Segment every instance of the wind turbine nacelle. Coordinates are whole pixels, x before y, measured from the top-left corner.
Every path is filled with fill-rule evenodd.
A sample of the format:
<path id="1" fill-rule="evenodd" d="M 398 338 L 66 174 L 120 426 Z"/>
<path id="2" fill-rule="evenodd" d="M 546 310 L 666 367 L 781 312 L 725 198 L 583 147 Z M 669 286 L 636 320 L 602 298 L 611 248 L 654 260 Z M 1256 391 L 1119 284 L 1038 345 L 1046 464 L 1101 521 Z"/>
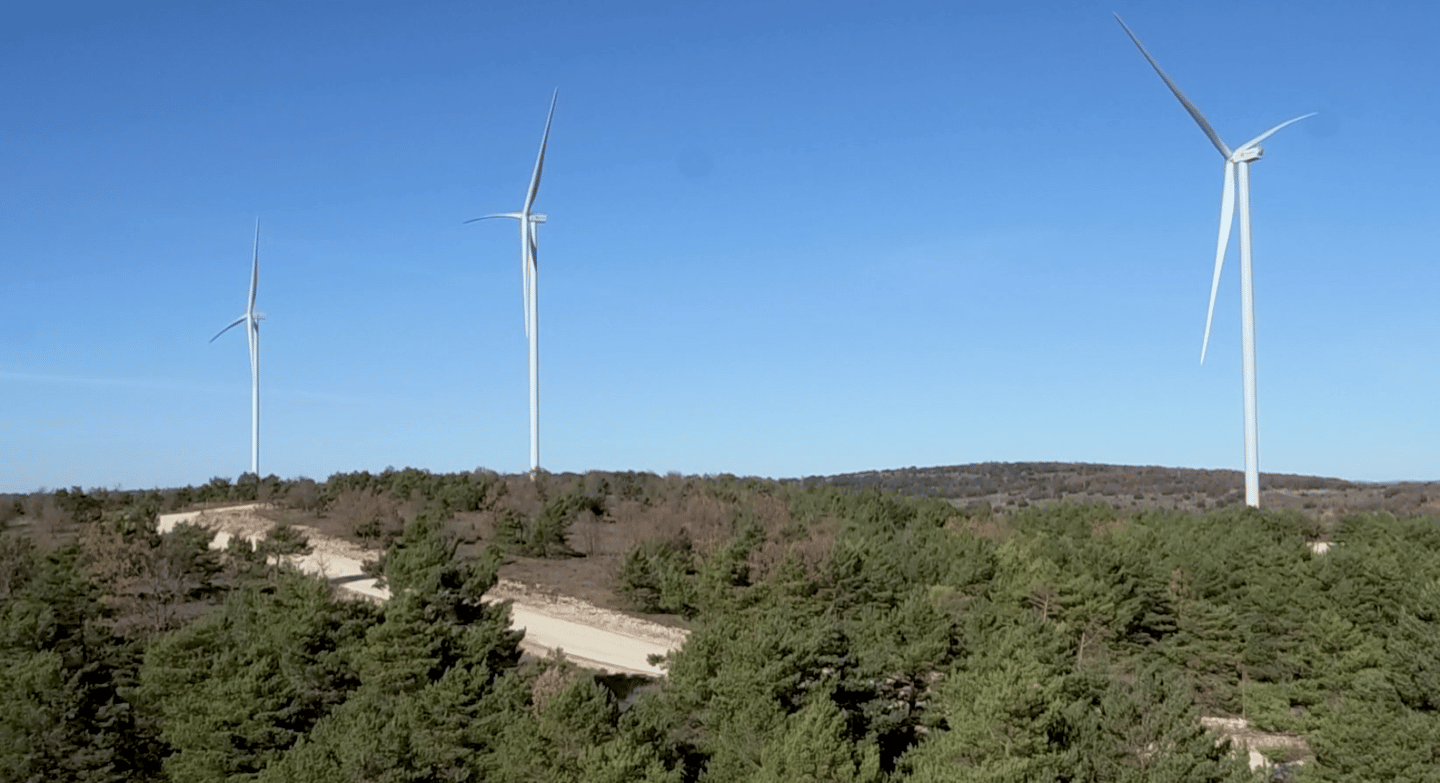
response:
<path id="1" fill-rule="evenodd" d="M 1233 162 L 1238 163 L 1255 161 L 1261 159 L 1263 155 L 1263 150 L 1258 146 L 1253 147 L 1249 147 L 1236 151 L 1233 157 Z"/>
<path id="2" fill-rule="evenodd" d="M 540 214 L 531 214 L 529 217 L 530 222 L 537 224 L 544 223 L 547 219 L 546 215 Z"/>

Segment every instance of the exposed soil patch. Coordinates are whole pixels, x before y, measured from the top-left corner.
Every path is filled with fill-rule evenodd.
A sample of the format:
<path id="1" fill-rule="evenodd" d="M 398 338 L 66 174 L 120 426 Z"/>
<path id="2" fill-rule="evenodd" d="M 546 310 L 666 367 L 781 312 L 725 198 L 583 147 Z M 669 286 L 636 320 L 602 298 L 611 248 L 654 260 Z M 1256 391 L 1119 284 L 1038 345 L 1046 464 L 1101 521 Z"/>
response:
<path id="1" fill-rule="evenodd" d="M 564 596 L 615 612 L 643 618 L 653 622 L 679 628 L 689 628 L 684 619 L 675 615 L 635 613 L 617 594 L 617 574 L 625 554 L 639 542 L 636 529 L 612 521 L 600 520 L 586 513 L 572 525 L 569 541 L 577 556 L 554 558 L 507 556 L 497 574 L 503 579 L 524 585 L 538 595 Z M 494 536 L 493 526 L 488 519 L 475 521 L 473 529 L 477 535 L 473 542 L 462 545 L 458 554 L 479 554 Z M 481 517 L 481 514 L 458 515 L 453 525 L 464 528 L 470 521 L 463 517 Z"/>
<path id="2" fill-rule="evenodd" d="M 1281 757 L 1284 763 L 1302 763 L 1315 757 L 1313 752 L 1303 737 L 1297 735 L 1263 732 L 1251 728 L 1243 718 L 1202 717 L 1200 721 L 1203 726 L 1219 733 L 1231 741 L 1236 751 L 1247 755 L 1250 767 L 1256 769 L 1272 765 L 1270 757 Z"/>

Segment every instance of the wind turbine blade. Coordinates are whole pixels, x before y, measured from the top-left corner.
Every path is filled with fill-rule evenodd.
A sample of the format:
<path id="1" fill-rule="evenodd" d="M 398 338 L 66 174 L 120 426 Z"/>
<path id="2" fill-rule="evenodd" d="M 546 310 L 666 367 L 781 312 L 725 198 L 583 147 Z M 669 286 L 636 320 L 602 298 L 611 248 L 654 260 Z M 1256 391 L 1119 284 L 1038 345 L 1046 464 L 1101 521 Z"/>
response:
<path id="1" fill-rule="evenodd" d="M 1211 141 L 1224 157 L 1229 158 L 1232 153 L 1213 128 L 1194 105 L 1168 76 L 1117 13 L 1115 17 L 1127 34 L 1154 69 Z"/>
<path id="2" fill-rule="evenodd" d="M 221 335 L 232 328 L 247 321 L 249 317 L 249 314 L 241 316 L 214 335 L 209 342 L 213 342 Z"/>
<path id="3" fill-rule="evenodd" d="M 527 215 L 530 211 L 537 194 L 543 167 L 543 162 L 554 112 L 558 98 L 558 87 L 552 97 L 552 101 L 536 163 L 528 190 L 526 200 L 522 212 Z"/>
<path id="4" fill-rule="evenodd" d="M 1316 115 L 1318 112 L 1313 112 L 1291 119 L 1274 127 L 1258 136 L 1240 147 L 1239 150 L 1247 149 L 1255 146 L 1278 131 L 1296 122 Z"/>
<path id="5" fill-rule="evenodd" d="M 258 256 L 259 220 L 257 216 L 255 233 L 254 250 L 252 265 L 252 277 L 250 285 L 247 314 L 253 314 L 257 291 L 258 279 Z"/>
<path id="6" fill-rule="evenodd" d="M 530 263 L 522 261 L 523 265 L 522 274 L 522 292 L 525 332 L 528 340 L 531 329 L 531 322 L 532 318 L 531 307 L 531 289 L 533 285 L 533 280 Z"/>
<path id="7" fill-rule="evenodd" d="M 527 302 L 530 302 L 533 312 L 533 304 L 535 280 L 538 270 L 538 224 L 531 222 L 529 226 L 529 252 L 530 256 L 529 275 L 529 287 Z M 531 315 L 532 321 L 535 315 L 532 311 Z"/>
<path id="8" fill-rule="evenodd" d="M 530 221 L 521 216 L 520 223 L 520 296 L 526 320 L 526 338 L 530 337 L 530 250 L 534 248 L 530 241 Z"/>
<path id="9" fill-rule="evenodd" d="M 521 219 L 522 217 L 521 213 L 500 213 L 498 214 L 492 214 L 463 221 L 463 224 L 473 223 L 481 220 L 497 218 L 506 218 Z"/>
<path id="10" fill-rule="evenodd" d="M 1205 330 L 1200 361 L 1203 364 L 1206 355 L 1213 318 L 1213 313 L 1216 300 L 1233 219 L 1235 196 L 1235 167 L 1240 164 L 1227 162 L 1226 166 L 1217 249 Z"/>

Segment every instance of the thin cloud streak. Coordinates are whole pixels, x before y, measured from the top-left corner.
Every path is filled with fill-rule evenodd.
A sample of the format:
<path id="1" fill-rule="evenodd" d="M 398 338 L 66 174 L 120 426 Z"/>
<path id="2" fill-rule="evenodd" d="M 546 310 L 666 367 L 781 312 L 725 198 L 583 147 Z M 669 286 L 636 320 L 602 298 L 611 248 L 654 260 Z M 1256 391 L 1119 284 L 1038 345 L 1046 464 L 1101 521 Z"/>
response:
<path id="1" fill-rule="evenodd" d="M 0 381 L 12 381 L 23 383 L 63 385 L 102 388 L 123 388 L 227 395 L 234 393 L 233 384 L 207 384 L 165 379 L 86 377 L 6 371 L 0 371 Z M 354 398 L 348 396 L 326 392 L 300 391 L 281 388 L 266 389 L 267 396 L 271 394 L 284 398 L 303 398 L 331 402 L 354 402 Z"/>
<path id="2" fill-rule="evenodd" d="M 162 379 L 82 377 L 35 373 L 0 371 L 0 380 L 27 383 L 101 387 L 106 388 L 124 388 L 147 389 L 167 391 L 187 391 L 212 393 L 228 391 L 228 387 Z"/>

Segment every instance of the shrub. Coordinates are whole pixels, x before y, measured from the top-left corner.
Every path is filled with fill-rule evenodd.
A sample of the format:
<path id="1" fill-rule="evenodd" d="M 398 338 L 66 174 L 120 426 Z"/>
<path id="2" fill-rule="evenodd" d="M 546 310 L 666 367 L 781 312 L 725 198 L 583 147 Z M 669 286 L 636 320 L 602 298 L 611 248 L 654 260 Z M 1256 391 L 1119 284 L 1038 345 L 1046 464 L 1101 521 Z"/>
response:
<path id="1" fill-rule="evenodd" d="M 606 514 L 602 499 L 577 491 L 545 500 L 539 513 L 532 518 L 526 518 L 511 510 L 505 510 L 496 524 L 496 536 L 506 548 L 515 553 L 536 557 L 574 557 L 583 555 L 568 544 L 570 528 L 578 514 L 588 510 L 598 518 Z"/>
<path id="2" fill-rule="evenodd" d="M 632 548 L 625 556 L 618 573 L 619 593 L 642 611 L 676 613 L 692 618 L 697 610 L 696 560 L 688 535 L 682 531 L 681 535 L 670 539 L 645 541 Z"/>

